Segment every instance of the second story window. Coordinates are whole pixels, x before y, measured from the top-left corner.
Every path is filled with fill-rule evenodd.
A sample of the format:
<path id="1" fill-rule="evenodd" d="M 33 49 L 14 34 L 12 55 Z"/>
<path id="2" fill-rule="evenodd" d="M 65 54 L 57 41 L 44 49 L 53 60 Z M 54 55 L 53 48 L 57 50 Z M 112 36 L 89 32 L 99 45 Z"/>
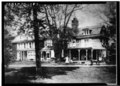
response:
<path id="1" fill-rule="evenodd" d="M 24 44 L 24 48 L 26 48 L 25 42 Z"/>
<path id="2" fill-rule="evenodd" d="M 83 30 L 82 36 L 83 35 L 90 35 L 91 33 L 93 31 L 87 28 L 86 28 L 84 29 Z"/>
<path id="3" fill-rule="evenodd" d="M 30 49 L 32 47 L 32 43 L 30 43 Z"/>

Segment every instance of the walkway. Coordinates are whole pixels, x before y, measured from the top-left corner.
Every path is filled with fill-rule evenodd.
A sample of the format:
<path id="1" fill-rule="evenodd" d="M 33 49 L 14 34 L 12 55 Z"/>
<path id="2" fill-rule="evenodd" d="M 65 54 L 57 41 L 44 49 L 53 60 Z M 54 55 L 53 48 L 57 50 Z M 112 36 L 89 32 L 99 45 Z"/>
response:
<path id="1" fill-rule="evenodd" d="M 87 64 L 89 65 L 84 64 L 72 63 L 67 64 L 63 62 L 59 62 L 61 63 L 42 63 L 41 66 L 44 67 L 108 67 L 117 66 L 115 65 L 99 64 L 100 65 L 97 64 L 92 64 L 94 65 Z M 35 67 L 36 65 L 34 61 L 24 61 L 22 62 L 16 62 L 9 65 L 10 68 L 15 68 L 18 67 L 16 68 L 27 67 Z"/>

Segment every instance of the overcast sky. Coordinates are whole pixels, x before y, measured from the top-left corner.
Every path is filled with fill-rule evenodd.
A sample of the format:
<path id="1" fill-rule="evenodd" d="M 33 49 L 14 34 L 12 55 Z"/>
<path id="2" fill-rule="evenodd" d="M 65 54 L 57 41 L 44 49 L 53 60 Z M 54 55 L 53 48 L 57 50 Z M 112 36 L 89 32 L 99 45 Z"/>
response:
<path id="1" fill-rule="evenodd" d="M 101 20 L 99 16 L 100 15 L 102 15 L 102 13 L 100 13 L 97 11 L 96 10 L 96 9 L 103 10 L 104 10 L 104 5 L 98 4 L 93 4 L 89 5 L 88 3 L 89 6 L 85 8 L 85 9 L 81 11 L 81 10 L 76 11 L 71 18 L 72 20 L 74 16 L 75 17 L 78 18 L 79 22 L 79 28 L 89 26 L 95 26 L 103 22 L 102 18 Z M 71 26 L 71 20 L 69 23 L 69 26 Z M 106 19 L 105 15 L 103 18 Z"/>
<path id="2" fill-rule="evenodd" d="M 87 4 L 87 8 L 86 6 L 83 10 L 79 10 L 72 14 L 71 18 L 68 24 L 68 25 L 70 28 L 72 24 L 71 23 L 72 19 L 75 17 L 78 19 L 79 23 L 79 24 L 78 28 L 82 28 L 85 27 L 94 26 L 98 25 L 103 22 L 102 18 L 101 20 L 99 16 L 100 15 L 102 14 L 97 11 L 96 10 L 96 9 L 103 10 L 105 9 L 104 5 L 106 4 L 102 5 L 104 4 Z M 12 31 L 13 33 L 11 34 L 16 33 L 16 31 Z M 106 17 L 102 17 L 105 19 L 106 19 Z M 19 26 L 18 27 L 19 29 Z"/>

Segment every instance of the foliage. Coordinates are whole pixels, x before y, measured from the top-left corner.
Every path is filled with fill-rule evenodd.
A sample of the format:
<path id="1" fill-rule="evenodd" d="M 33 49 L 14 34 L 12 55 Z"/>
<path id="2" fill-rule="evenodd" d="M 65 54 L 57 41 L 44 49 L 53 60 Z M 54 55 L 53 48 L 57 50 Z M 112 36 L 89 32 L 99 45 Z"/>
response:
<path id="1" fill-rule="evenodd" d="M 6 3 L 4 6 L 4 15 L 5 13 L 4 20 L 4 26 L 13 26 L 15 29 L 18 35 L 21 34 L 25 34 L 31 36 L 33 36 L 34 34 L 35 40 L 35 45 L 37 46 L 36 49 L 36 53 L 39 53 L 39 51 L 41 48 L 39 50 L 39 39 L 44 39 L 48 37 L 49 37 L 53 40 L 53 44 L 55 51 L 56 55 L 59 59 L 61 51 L 62 48 L 57 49 L 59 45 L 60 46 L 67 47 L 66 42 L 63 43 L 63 41 L 66 39 L 70 38 L 70 36 L 64 34 L 67 34 L 67 30 L 69 21 L 70 21 L 71 17 L 75 11 L 80 10 L 82 10 L 84 6 L 81 4 L 48 4 L 30 3 Z M 38 58 L 38 61 L 40 56 L 39 55 L 35 57 Z M 60 29 L 60 27 L 63 27 L 63 30 Z M 62 32 L 62 36 L 61 34 Z M 58 36 L 59 34 L 59 38 Z M 62 40 L 63 38 L 64 40 Z"/>
<path id="2" fill-rule="evenodd" d="M 102 12 L 108 19 L 108 21 L 103 20 L 105 21 L 103 22 L 106 22 L 107 26 L 106 27 L 104 26 L 105 29 L 104 32 L 105 35 L 104 36 L 108 38 L 106 42 L 106 40 L 102 41 L 104 42 L 104 46 L 107 48 L 108 52 L 108 56 L 111 63 L 115 63 L 116 61 L 116 39 L 117 41 L 116 37 L 117 39 L 116 34 L 116 30 L 117 32 L 116 27 L 116 17 L 117 7 L 116 9 L 117 5 L 116 7 L 116 2 L 108 2 L 106 6 L 106 9 Z"/>
<path id="3" fill-rule="evenodd" d="M 12 39 L 13 41 L 13 36 L 12 38 L 9 34 L 8 36 L 8 32 L 5 28 L 4 31 L 4 55 L 3 62 L 4 60 L 4 65 L 7 67 L 9 64 L 10 63 L 14 61 L 15 61 L 16 58 L 15 53 L 16 55 L 15 47 L 11 42 Z"/>
<path id="4" fill-rule="evenodd" d="M 36 60 L 37 62 L 36 63 L 38 67 L 38 63 L 40 65 L 38 61 L 39 61 L 40 57 L 39 56 L 39 37 L 38 35 L 39 31 L 39 27 L 43 25 L 42 23 L 43 23 L 41 19 L 37 20 L 39 19 L 34 19 L 37 18 L 37 12 L 40 12 L 41 7 L 38 7 L 38 5 L 33 3 L 28 3 L 30 4 L 24 3 L 6 3 L 4 6 L 4 10 L 5 14 L 4 19 L 4 28 L 8 26 L 16 27 L 15 28 L 17 32 L 19 34 L 17 35 L 22 34 L 31 35 L 29 36 L 34 35 L 35 37 L 35 43 L 37 47 L 35 47 L 36 53 Z M 9 61 L 11 57 L 7 60 Z M 39 8 L 36 8 L 37 7 Z"/>
<path id="5" fill-rule="evenodd" d="M 57 57 L 58 59 L 62 56 L 60 55 L 63 48 L 65 51 L 67 48 L 67 40 L 70 39 L 71 35 L 70 33 L 69 35 L 68 28 L 68 24 L 71 18 L 71 17 L 75 11 L 80 10 L 82 10 L 84 6 L 81 4 L 52 4 L 48 5 L 44 5 L 43 7 L 44 13 L 45 11 L 46 22 L 50 30 L 50 36 L 53 41 L 54 45 L 53 43 L 54 46 L 56 59 Z M 58 48 L 60 45 L 61 47 L 58 50 Z"/>

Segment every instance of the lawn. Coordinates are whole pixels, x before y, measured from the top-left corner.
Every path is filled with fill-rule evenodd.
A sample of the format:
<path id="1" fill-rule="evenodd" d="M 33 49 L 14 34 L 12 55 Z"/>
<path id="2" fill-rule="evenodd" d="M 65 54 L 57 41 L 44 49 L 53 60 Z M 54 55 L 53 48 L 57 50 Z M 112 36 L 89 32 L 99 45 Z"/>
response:
<path id="1" fill-rule="evenodd" d="M 84 67 L 86 68 L 82 67 L 42 67 L 42 72 L 41 77 L 36 77 L 36 68 L 34 67 L 24 67 L 19 69 L 11 68 L 5 70 L 5 83 L 115 83 L 116 81 L 116 68 L 115 66 L 113 67 Z"/>

